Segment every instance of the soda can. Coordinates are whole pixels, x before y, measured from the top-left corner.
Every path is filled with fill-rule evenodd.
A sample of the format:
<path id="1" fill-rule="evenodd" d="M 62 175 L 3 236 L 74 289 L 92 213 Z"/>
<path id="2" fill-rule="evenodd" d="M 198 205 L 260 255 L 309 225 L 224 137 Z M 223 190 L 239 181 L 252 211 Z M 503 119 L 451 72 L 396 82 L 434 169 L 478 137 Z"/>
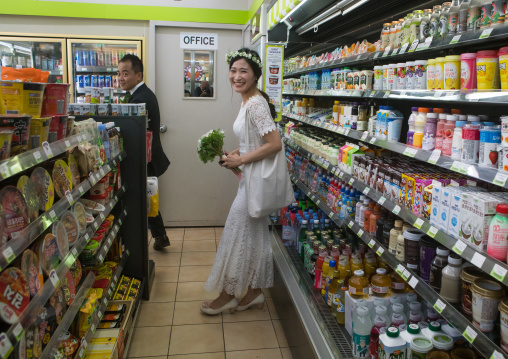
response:
<path id="1" fill-rule="evenodd" d="M 498 168 L 498 153 L 497 148 L 501 143 L 501 130 L 500 126 L 483 126 L 480 130 L 479 166 L 484 167 Z"/>
<path id="2" fill-rule="evenodd" d="M 118 88 L 118 79 L 117 75 L 113 75 L 112 78 L 112 84 L 113 86 L 111 87 L 115 88 Z"/>
<path id="3" fill-rule="evenodd" d="M 109 87 L 113 87 L 111 86 L 112 84 L 112 79 L 111 75 L 107 75 L 105 76 L 104 87 L 108 88 Z"/>
<path id="4" fill-rule="evenodd" d="M 98 51 L 97 56 L 97 65 L 100 66 L 105 66 L 105 55 L 103 51 Z"/>
<path id="5" fill-rule="evenodd" d="M 90 65 L 93 66 L 97 66 L 97 54 L 95 50 L 90 50 Z"/>
<path id="6" fill-rule="evenodd" d="M 83 66 L 83 60 L 82 51 L 78 50 L 76 50 L 75 53 L 76 66 Z"/>
<path id="7" fill-rule="evenodd" d="M 105 76 L 103 75 L 99 75 L 98 78 L 98 86 L 99 88 L 103 88 L 105 85 Z"/>
<path id="8" fill-rule="evenodd" d="M 91 86 L 94 87 L 98 87 L 98 76 L 96 75 L 91 75 Z"/>
<path id="9" fill-rule="evenodd" d="M 106 67 L 111 66 L 112 66 L 112 53 L 111 51 L 107 51 L 105 54 L 105 65 Z"/>
<path id="10" fill-rule="evenodd" d="M 88 50 L 81 50 L 82 54 L 83 64 L 82 66 L 90 66 L 90 54 Z"/>
<path id="11" fill-rule="evenodd" d="M 83 75 L 84 85 L 85 88 L 90 87 L 91 87 L 91 82 L 90 75 Z"/>
<path id="12" fill-rule="evenodd" d="M 84 88 L 84 80 L 83 75 L 76 75 L 76 84 L 77 88 L 82 89 Z"/>
<path id="13" fill-rule="evenodd" d="M 461 155 L 462 162 L 469 163 L 478 163 L 479 158 L 480 136 L 480 125 L 467 124 L 463 126 L 462 141 L 462 157 Z"/>

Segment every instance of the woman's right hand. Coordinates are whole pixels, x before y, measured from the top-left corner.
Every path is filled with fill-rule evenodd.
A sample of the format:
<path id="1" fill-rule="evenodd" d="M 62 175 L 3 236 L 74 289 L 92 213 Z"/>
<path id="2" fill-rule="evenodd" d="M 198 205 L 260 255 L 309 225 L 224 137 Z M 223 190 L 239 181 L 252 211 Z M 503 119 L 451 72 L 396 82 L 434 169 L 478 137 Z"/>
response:
<path id="1" fill-rule="evenodd" d="M 235 155 L 240 155 L 240 149 L 238 149 L 240 148 L 236 149 L 233 151 L 229 153 L 229 155 L 233 155 L 237 154 Z M 226 155 L 228 155 L 227 153 Z"/>

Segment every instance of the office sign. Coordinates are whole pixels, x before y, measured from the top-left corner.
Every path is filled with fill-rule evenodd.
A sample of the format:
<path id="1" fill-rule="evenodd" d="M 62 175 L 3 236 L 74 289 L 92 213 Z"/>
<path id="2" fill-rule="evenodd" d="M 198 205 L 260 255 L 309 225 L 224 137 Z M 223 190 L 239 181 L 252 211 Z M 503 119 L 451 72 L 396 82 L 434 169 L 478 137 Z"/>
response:
<path id="1" fill-rule="evenodd" d="M 218 50 L 218 33 L 188 33 L 180 32 L 180 46 L 182 49 L 205 50 Z"/>

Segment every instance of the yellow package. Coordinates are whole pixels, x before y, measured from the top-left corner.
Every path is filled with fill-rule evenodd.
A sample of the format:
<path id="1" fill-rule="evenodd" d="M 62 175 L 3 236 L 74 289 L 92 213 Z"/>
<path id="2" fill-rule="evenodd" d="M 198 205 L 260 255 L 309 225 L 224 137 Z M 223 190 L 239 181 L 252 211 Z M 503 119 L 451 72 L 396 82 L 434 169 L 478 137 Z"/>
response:
<path id="1" fill-rule="evenodd" d="M 147 209 L 148 217 L 157 217 L 159 210 L 159 201 L 158 186 L 158 182 L 157 177 L 148 177 L 147 180 L 147 194 L 148 204 L 147 202 L 148 207 Z"/>
<path id="2" fill-rule="evenodd" d="M 93 316 L 93 314 L 98 303 L 98 297 L 95 291 L 91 290 L 89 295 L 83 303 L 80 310 L 78 320 L 78 332 L 80 337 L 84 337 L 88 331 L 90 327 Z"/>

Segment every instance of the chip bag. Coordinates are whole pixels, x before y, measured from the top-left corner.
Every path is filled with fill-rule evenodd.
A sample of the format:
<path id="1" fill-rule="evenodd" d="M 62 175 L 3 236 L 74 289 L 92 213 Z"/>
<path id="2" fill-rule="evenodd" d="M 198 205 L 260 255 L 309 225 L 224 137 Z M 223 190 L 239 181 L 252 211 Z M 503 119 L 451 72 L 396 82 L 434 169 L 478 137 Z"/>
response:
<path id="1" fill-rule="evenodd" d="M 158 181 L 157 177 L 147 177 L 147 190 L 148 210 L 147 208 L 148 217 L 157 217 L 159 210 L 159 204 L 158 185 Z"/>

